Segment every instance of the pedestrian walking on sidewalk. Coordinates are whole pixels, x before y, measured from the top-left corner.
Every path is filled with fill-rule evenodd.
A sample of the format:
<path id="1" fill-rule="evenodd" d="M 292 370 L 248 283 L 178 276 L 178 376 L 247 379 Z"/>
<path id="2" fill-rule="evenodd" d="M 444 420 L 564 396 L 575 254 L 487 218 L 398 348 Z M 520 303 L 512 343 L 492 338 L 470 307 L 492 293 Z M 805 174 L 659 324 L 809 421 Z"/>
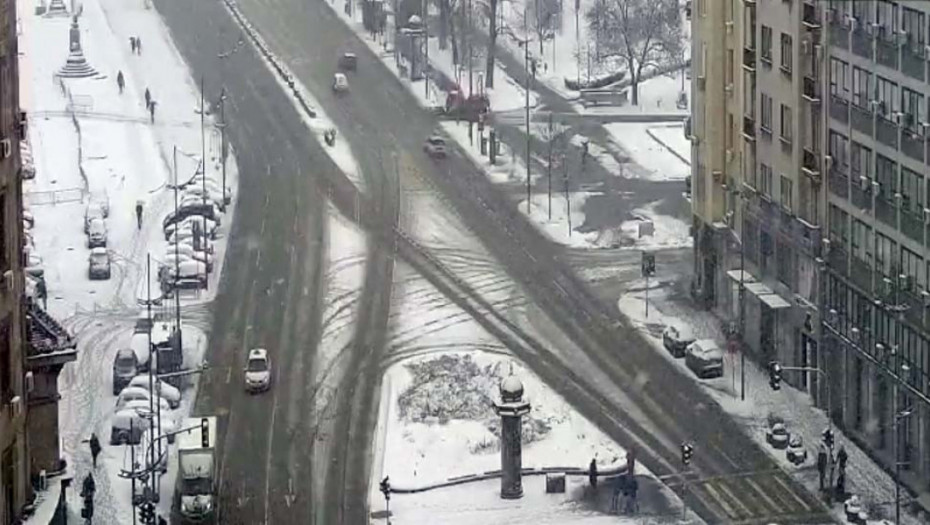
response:
<path id="1" fill-rule="evenodd" d="M 136 53 L 141 56 L 142 50 L 141 37 L 136 36 L 135 38 L 136 44 Z"/>
<path id="2" fill-rule="evenodd" d="M 821 444 L 818 451 L 817 460 L 817 468 L 819 475 L 819 489 L 823 492 L 827 465 L 827 452 L 825 446 Z"/>
<path id="3" fill-rule="evenodd" d="M 132 54 L 136 54 L 137 44 L 136 38 L 132 36 L 129 38 Z"/>
<path id="4" fill-rule="evenodd" d="M 89 445 L 92 456 L 93 465 L 96 469 L 97 459 L 101 451 L 101 446 L 98 438 L 95 433 L 92 433 L 89 441 Z"/>
<path id="5" fill-rule="evenodd" d="M 151 104 L 151 96 L 150 92 L 148 88 L 145 89 L 144 95 L 146 106 L 147 110 Z"/>
<path id="6" fill-rule="evenodd" d="M 140 200 L 136 202 L 135 211 L 137 219 L 137 226 L 140 231 L 141 229 L 143 209 L 143 202 Z"/>
<path id="7" fill-rule="evenodd" d="M 596 459 L 593 458 L 590 463 L 588 477 L 589 475 L 589 484 L 596 498 L 598 479 L 598 471 L 596 463 Z"/>
<path id="8" fill-rule="evenodd" d="M 124 77 L 121 71 L 121 69 L 118 73 L 117 78 L 117 82 L 120 94 L 122 94 L 124 89 Z"/>
<path id="9" fill-rule="evenodd" d="M 154 124 L 154 117 L 156 102 L 155 100 L 151 100 L 149 104 L 149 108 L 150 114 L 151 123 Z"/>
<path id="10" fill-rule="evenodd" d="M 841 445 L 837 454 L 837 461 L 838 465 L 841 470 L 845 470 L 848 458 L 848 455 L 845 449 L 845 445 Z"/>
<path id="11" fill-rule="evenodd" d="M 86 499 L 92 499 L 96 489 L 95 481 L 92 473 L 88 473 L 84 479 L 82 485 L 81 496 Z"/>

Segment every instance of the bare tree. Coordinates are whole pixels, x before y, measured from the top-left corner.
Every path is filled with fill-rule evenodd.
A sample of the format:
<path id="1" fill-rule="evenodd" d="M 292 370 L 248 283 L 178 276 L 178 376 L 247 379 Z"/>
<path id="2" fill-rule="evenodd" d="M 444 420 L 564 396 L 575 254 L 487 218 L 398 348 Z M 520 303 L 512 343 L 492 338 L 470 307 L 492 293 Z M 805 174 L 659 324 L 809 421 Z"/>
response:
<path id="1" fill-rule="evenodd" d="M 541 58 L 544 54 L 543 46 L 546 41 L 554 39 L 555 33 L 560 26 L 561 11 L 560 0 L 533 0 L 531 3 L 527 0 L 527 7 L 530 8 L 531 16 L 527 18 L 536 34 L 536 38 L 539 44 L 539 53 Z"/>
<path id="2" fill-rule="evenodd" d="M 681 15 L 678 0 L 604 0 L 595 3 L 585 14 L 592 34 L 596 35 L 600 58 L 618 57 L 626 63 L 630 77 L 633 104 L 638 105 L 638 88 L 643 72 L 647 68 L 658 68 L 678 56 L 682 41 Z"/>
<path id="3" fill-rule="evenodd" d="M 494 88 L 494 76 L 496 52 L 496 44 L 498 33 L 498 18 L 499 0 L 488 0 L 486 6 L 486 14 L 489 23 L 488 36 L 489 36 L 486 57 L 485 88 Z"/>

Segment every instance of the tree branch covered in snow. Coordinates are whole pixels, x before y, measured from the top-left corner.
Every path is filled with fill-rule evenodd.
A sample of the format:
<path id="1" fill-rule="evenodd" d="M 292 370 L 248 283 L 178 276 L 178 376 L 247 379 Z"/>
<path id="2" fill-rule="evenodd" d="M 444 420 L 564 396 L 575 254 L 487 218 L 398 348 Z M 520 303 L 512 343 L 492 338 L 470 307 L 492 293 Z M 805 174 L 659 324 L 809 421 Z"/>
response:
<path id="1" fill-rule="evenodd" d="M 632 103 L 638 105 L 638 86 L 642 73 L 647 68 L 658 68 L 681 56 L 682 38 L 681 14 L 677 0 L 599 0 L 584 14 L 590 28 L 590 34 L 600 51 L 600 58 L 617 57 L 626 62 L 631 81 Z"/>

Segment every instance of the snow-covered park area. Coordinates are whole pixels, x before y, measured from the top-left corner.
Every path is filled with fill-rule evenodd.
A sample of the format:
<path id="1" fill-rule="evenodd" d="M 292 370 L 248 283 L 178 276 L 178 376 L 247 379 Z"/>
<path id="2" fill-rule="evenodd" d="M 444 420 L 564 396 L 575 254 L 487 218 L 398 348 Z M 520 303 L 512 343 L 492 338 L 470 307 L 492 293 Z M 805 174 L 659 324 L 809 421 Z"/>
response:
<path id="1" fill-rule="evenodd" d="M 680 368 L 683 375 L 699 383 L 707 394 L 732 416 L 756 442 L 778 462 L 779 466 L 808 488 L 812 494 L 818 493 L 818 475 L 814 464 L 821 433 L 829 425 L 825 412 L 815 406 L 807 393 L 783 384 L 780 391 L 774 393 L 769 385 L 768 373 L 748 359 L 745 363 L 745 400 L 740 399 L 740 361 L 737 355 L 726 353 L 723 377 L 712 379 L 697 379 L 686 366 L 683 359 L 676 359 L 663 347 L 662 330 L 668 325 L 689 327 L 696 339 L 715 339 L 722 348 L 726 348 L 719 321 L 710 312 L 694 310 L 669 296 L 676 294 L 664 285 L 651 286 L 648 292 L 648 318 L 646 314 L 646 295 L 644 283 L 640 283 L 619 298 L 617 305 L 622 314 L 651 342 L 656 353 Z M 860 448 L 838 429 L 834 428 L 837 449 L 842 444 L 849 455 L 846 486 L 848 492 L 859 496 L 872 519 L 868 524 L 883 525 L 891 522 L 878 519 L 880 514 L 890 517 L 895 487 L 893 479 Z M 772 448 L 766 441 L 766 431 L 775 418 L 783 420 L 791 436 L 800 436 L 809 453 L 807 461 L 798 466 L 788 460 L 785 451 Z M 903 512 L 901 524 L 912 525 L 927 522 Z M 842 505 L 833 505 L 832 510 L 838 522 L 846 522 Z"/>
<path id="2" fill-rule="evenodd" d="M 631 157 L 633 161 L 644 169 L 644 179 L 660 181 L 676 181 L 683 180 L 691 175 L 690 156 L 690 144 L 684 136 L 682 124 L 626 123 L 611 123 L 604 125 L 616 143 Z M 628 170 L 623 173 L 631 177 L 636 176 L 634 170 Z"/>
<path id="3" fill-rule="evenodd" d="M 170 332 L 175 300 L 161 296 L 158 267 L 173 268 L 174 244 L 167 241 L 162 220 L 175 209 L 174 184 L 192 182 L 182 190 L 182 203 L 212 201 L 218 210 L 215 234 L 201 246 L 180 229 L 181 262 L 190 261 L 192 281 L 206 280 L 206 286 L 185 293 L 181 299 L 183 368 L 194 369 L 202 363 L 206 346 L 204 304 L 212 298 L 219 280 L 234 203 L 237 173 L 232 151 L 223 177 L 220 134 L 210 114 L 205 116 L 206 142 L 201 141 L 200 93 L 157 13 L 143 2 L 128 3 L 117 0 L 86 0 L 80 3 L 78 22 L 81 47 L 91 71 L 77 79 L 58 74 L 68 57 L 72 17 L 36 14 L 36 2 L 19 1 L 21 105 L 29 114 L 29 140 L 37 176 L 24 184 L 24 204 L 36 220 L 30 234 L 33 261 L 42 267 L 48 292 L 47 310 L 74 335 L 78 345 L 77 361 L 65 367 L 59 379 L 61 448 L 77 487 L 93 466 L 86 440 L 95 432 L 104 447 L 96 470 L 95 521 L 101 523 L 131 523 L 131 483 L 118 474 L 131 466 L 129 446 L 110 444 L 117 404 L 112 381 L 116 351 L 130 348 L 136 319 L 149 316 L 144 303 L 153 298 L 152 317 L 164 318 Z M 101 224 L 106 244 L 93 255 L 110 270 L 108 278 L 89 280 L 90 251 L 84 229 L 86 209 L 106 208 Z M 162 430 L 174 429 L 190 410 L 197 382 L 187 377 L 181 381 L 180 404 L 162 415 Z M 167 516 L 174 486 L 174 461 L 171 457 L 167 475 L 161 478 L 159 513 Z M 55 504 L 41 492 L 37 512 L 30 522 L 44 524 Z M 76 522 L 81 503 L 76 489 L 69 495 L 70 522 Z M 131 35 L 145 44 L 137 54 L 130 47 Z M 147 108 L 146 93 L 155 101 L 154 113 Z M 131 416 L 138 425 L 147 425 L 142 417 Z M 141 222 L 137 222 L 137 204 L 142 206 Z M 204 171 L 201 151 L 207 154 Z M 139 360 L 149 360 L 143 350 Z M 174 171 L 175 146 L 178 166 Z"/>

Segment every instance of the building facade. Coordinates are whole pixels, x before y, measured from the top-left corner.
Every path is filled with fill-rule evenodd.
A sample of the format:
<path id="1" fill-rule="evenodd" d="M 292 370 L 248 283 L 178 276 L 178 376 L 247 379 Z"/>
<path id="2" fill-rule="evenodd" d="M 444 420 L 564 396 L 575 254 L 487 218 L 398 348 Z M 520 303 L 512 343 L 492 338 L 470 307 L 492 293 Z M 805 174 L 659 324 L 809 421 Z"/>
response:
<path id="1" fill-rule="evenodd" d="M 64 365 L 76 358 L 75 344 L 64 329 L 25 295 L 26 262 L 25 237 L 23 230 L 23 201 L 21 143 L 26 137 L 26 116 L 19 108 L 18 54 L 15 1 L 0 0 L 0 525 L 13 523 L 22 516 L 24 508 L 32 499 L 35 484 L 44 474 L 50 476 L 64 470 L 59 448 L 57 376 Z"/>
<path id="2" fill-rule="evenodd" d="M 788 367 L 811 367 L 824 372 L 787 373 L 784 380 L 807 392 L 889 469 L 899 468 L 906 483 L 917 493 L 930 491 L 930 213 L 930 143 L 930 3 L 919 1 L 857 0 L 695 0 L 692 11 L 694 102 L 691 122 L 696 290 L 705 304 L 738 323 L 744 349 L 762 363 L 775 360 Z"/>
<path id="3" fill-rule="evenodd" d="M 827 118 L 829 250 L 826 255 L 828 275 L 825 288 L 826 318 L 824 342 L 842 403 L 839 416 L 847 429 L 867 445 L 889 467 L 898 463 L 903 477 L 917 493 L 930 491 L 930 310 L 930 254 L 927 235 L 930 222 L 930 186 L 926 186 L 930 167 L 927 138 L 930 133 L 930 109 L 926 95 L 930 90 L 927 61 L 930 57 L 930 5 L 926 1 L 875 1 L 863 2 L 823 1 L 826 34 L 829 41 Z"/>

